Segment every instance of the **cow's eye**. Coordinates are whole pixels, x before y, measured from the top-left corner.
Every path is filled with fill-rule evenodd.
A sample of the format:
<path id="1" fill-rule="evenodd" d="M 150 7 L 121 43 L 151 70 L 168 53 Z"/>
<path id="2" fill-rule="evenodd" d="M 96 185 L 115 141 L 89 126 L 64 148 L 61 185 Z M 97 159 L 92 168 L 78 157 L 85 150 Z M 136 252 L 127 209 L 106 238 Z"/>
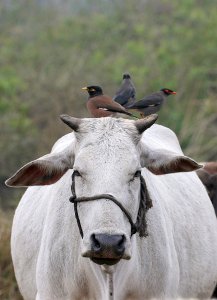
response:
<path id="1" fill-rule="evenodd" d="M 81 175 L 78 170 L 74 170 L 74 176 L 78 176 L 81 177 Z"/>
<path id="2" fill-rule="evenodd" d="M 134 175 L 134 178 L 142 176 L 141 175 L 141 170 L 137 170 Z"/>
<path id="3" fill-rule="evenodd" d="M 141 176 L 141 171 L 139 170 L 137 170 L 132 177 L 130 181 L 130 182 L 135 181 L 133 180 Z"/>

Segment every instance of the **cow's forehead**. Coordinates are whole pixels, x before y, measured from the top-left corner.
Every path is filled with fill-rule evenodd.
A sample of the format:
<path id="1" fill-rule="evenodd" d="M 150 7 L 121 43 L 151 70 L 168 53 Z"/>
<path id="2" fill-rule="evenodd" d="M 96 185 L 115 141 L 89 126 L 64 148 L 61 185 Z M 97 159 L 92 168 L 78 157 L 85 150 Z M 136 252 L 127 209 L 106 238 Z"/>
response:
<path id="1" fill-rule="evenodd" d="M 76 147 L 79 151 L 86 149 L 91 150 L 91 152 L 96 152 L 100 151 L 103 156 L 105 151 L 108 156 L 111 150 L 118 152 L 124 151 L 127 146 L 130 147 L 135 148 L 136 143 L 138 140 L 138 133 L 135 126 L 133 121 L 129 120 L 109 118 L 104 119 L 100 120 L 95 119 L 94 122 L 89 120 L 87 122 L 83 122 L 79 128 L 78 132 L 75 133 L 76 139 Z"/>
<path id="2" fill-rule="evenodd" d="M 67 149 L 71 148 L 71 151 L 74 152 L 74 168 L 78 169 L 86 173 L 99 172 L 96 170 L 102 171 L 102 168 L 106 168 L 107 172 L 112 169 L 116 169 L 118 173 L 133 170 L 138 167 L 140 162 L 138 157 L 137 144 L 136 139 L 138 139 L 138 133 L 134 124 L 134 121 L 128 120 L 109 118 L 101 119 L 88 119 L 83 122 L 79 128 L 78 132 L 74 132 L 55 144 L 53 148 L 55 153 L 60 147 L 60 143 L 67 144 Z"/>
<path id="3" fill-rule="evenodd" d="M 123 127 L 119 127 L 110 129 L 108 128 L 100 131 L 88 132 L 83 134 L 82 139 L 77 133 L 77 142 L 75 160 L 75 166 L 85 167 L 86 168 L 90 167 L 94 164 L 94 169 L 99 168 L 105 167 L 122 168 L 126 170 L 126 168 L 130 169 L 135 167 L 136 168 L 139 162 L 138 153 L 136 146 L 135 137 L 138 134 L 132 131 L 128 130 Z"/>
<path id="4" fill-rule="evenodd" d="M 135 162 L 138 158 L 138 153 L 137 149 L 135 145 L 132 141 L 128 141 L 128 143 L 120 143 L 116 144 L 110 143 L 88 143 L 84 145 L 80 148 L 79 147 L 75 156 L 75 160 L 88 161 L 95 164 L 98 162 L 102 163 L 103 162 L 108 162 L 119 163 L 129 161 L 129 163 L 133 161 L 135 164 Z"/>
<path id="5" fill-rule="evenodd" d="M 139 136 L 135 124 L 133 120 L 124 119 L 106 118 L 99 119 L 94 119 L 94 121 L 90 119 L 83 119 L 81 124 L 77 133 L 75 133 L 78 141 L 86 143 L 92 142 L 96 143 L 102 141 L 102 142 L 109 141 L 114 141 L 114 143 L 124 142 L 124 140 L 129 140 L 138 141 Z"/>

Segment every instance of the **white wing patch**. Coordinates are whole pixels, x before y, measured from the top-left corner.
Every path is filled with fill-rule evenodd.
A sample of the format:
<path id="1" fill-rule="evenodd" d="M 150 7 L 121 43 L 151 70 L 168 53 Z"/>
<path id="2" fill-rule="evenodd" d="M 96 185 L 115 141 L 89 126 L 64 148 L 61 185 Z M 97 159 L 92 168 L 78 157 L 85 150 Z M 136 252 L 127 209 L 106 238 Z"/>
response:
<path id="1" fill-rule="evenodd" d="M 106 111 L 108 111 L 108 109 L 107 108 L 103 108 L 99 107 L 98 109 Z"/>

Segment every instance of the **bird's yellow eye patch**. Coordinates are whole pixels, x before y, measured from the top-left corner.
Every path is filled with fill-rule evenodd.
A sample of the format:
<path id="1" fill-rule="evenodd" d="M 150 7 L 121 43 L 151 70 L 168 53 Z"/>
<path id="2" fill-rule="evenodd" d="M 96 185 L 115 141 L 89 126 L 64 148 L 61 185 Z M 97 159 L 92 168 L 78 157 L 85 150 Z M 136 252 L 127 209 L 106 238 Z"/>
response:
<path id="1" fill-rule="evenodd" d="M 94 88 L 92 88 L 90 89 L 88 90 L 92 92 L 96 91 Z"/>

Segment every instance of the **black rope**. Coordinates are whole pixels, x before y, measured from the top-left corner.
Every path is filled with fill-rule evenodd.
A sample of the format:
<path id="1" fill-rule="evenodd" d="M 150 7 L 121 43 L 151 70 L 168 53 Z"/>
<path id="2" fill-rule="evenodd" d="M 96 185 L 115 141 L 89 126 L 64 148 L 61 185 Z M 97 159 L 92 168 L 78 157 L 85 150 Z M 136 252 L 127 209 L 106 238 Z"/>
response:
<path id="1" fill-rule="evenodd" d="M 140 179 L 141 183 L 140 190 L 140 203 L 138 212 L 137 219 L 136 223 L 138 231 L 140 237 L 145 237 L 148 235 L 147 230 L 146 214 L 148 209 L 150 209 L 153 205 L 152 206 L 152 201 L 148 192 L 147 186 L 145 181 L 141 174 Z"/>
<path id="2" fill-rule="evenodd" d="M 80 234 L 83 240 L 83 232 L 80 220 L 78 213 L 77 206 L 77 202 L 72 202 L 70 199 L 70 202 L 74 203 L 74 207 L 75 217 L 77 221 L 78 229 L 79 227 Z"/>
<path id="3" fill-rule="evenodd" d="M 113 196 L 109 194 L 101 194 L 89 197 L 76 197 L 75 186 L 75 181 L 74 179 L 76 174 L 77 173 L 73 172 L 72 177 L 72 183 L 71 187 L 72 195 L 69 199 L 70 202 L 74 204 L 74 210 L 75 216 L 81 237 L 83 238 L 83 232 L 78 212 L 77 205 L 78 203 L 82 202 L 86 202 L 103 199 L 107 199 L 112 201 L 121 209 L 128 219 L 131 226 L 131 236 L 137 232 L 139 232 L 140 237 L 141 236 L 147 236 L 146 228 L 147 226 L 145 219 L 145 216 L 146 210 L 152 207 L 152 203 L 148 193 L 145 181 L 141 175 L 141 180 L 140 202 L 140 205 L 139 210 L 137 218 L 136 223 L 133 223 L 132 219 L 129 213 L 117 199 Z M 148 200 L 146 204 L 146 199 Z"/>

